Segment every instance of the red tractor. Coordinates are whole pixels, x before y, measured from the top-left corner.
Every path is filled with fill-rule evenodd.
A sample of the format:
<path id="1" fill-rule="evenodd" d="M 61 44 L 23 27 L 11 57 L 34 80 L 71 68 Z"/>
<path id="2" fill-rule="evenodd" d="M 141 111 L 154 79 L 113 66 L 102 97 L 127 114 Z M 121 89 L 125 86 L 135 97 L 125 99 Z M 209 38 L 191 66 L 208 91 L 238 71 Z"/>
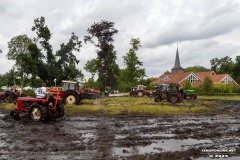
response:
<path id="1" fill-rule="evenodd" d="M 63 103 L 72 104 L 78 104 L 80 103 L 82 99 L 93 99 L 101 97 L 100 91 L 98 90 L 84 90 L 82 85 L 77 82 L 73 81 L 62 80 L 62 86 L 60 94 L 61 98 L 63 98 Z M 52 89 L 51 90 L 51 91 L 56 93 L 57 91 L 58 90 Z"/>
<path id="2" fill-rule="evenodd" d="M 60 96 L 60 90 L 58 91 L 56 95 L 50 95 L 48 94 L 47 98 L 43 99 L 30 97 L 19 97 L 17 100 L 17 108 L 14 109 L 16 110 L 11 111 L 10 114 L 11 117 L 16 120 L 20 120 L 21 115 L 27 115 L 31 120 L 36 121 L 41 121 L 46 122 L 46 121 L 54 119 L 63 117 L 64 115 L 64 107 L 62 103 L 62 99 Z"/>
<path id="3" fill-rule="evenodd" d="M 144 95 L 148 95 L 146 96 L 150 97 L 152 93 L 153 92 L 145 90 L 146 86 L 142 85 L 138 85 L 137 87 L 132 87 L 130 93 L 129 94 L 130 96 L 139 97 L 143 97 Z"/>

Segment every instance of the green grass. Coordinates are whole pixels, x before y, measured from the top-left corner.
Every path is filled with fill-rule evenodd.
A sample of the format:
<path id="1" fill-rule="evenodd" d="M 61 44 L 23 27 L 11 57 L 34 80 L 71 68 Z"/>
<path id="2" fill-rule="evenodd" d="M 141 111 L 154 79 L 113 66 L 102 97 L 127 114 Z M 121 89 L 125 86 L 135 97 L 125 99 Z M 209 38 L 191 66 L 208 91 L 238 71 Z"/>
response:
<path id="1" fill-rule="evenodd" d="M 88 114 L 107 115 L 127 114 L 132 115 L 172 115 L 195 114 L 204 114 L 217 112 L 220 108 L 218 102 L 214 101 L 206 101 L 201 99 L 207 99 L 201 96 L 199 101 L 184 101 L 176 104 L 172 104 L 168 102 L 164 101 L 156 103 L 151 99 L 144 97 L 145 98 L 125 97 L 115 97 L 113 98 L 104 98 L 93 100 L 83 100 L 80 105 L 65 105 L 65 111 L 66 115 Z M 13 110 L 17 106 L 14 104 L 1 103 L 0 107 L 7 111 Z"/>
<path id="2" fill-rule="evenodd" d="M 198 99 L 206 99 L 221 100 L 240 100 L 240 96 L 198 96 Z"/>
<path id="3" fill-rule="evenodd" d="M 2 108 L 7 111 L 10 111 L 15 109 L 16 108 L 16 104 L 10 103 L 0 103 L 0 108 Z"/>
<path id="4" fill-rule="evenodd" d="M 122 97 L 118 97 L 116 98 L 106 98 L 94 100 L 83 100 L 81 105 L 67 105 L 65 106 L 65 110 L 67 115 L 87 113 L 94 114 L 100 114 L 109 115 L 124 114 L 139 115 L 143 114 L 148 115 L 175 115 L 190 114 L 209 113 L 214 112 L 215 109 L 206 106 L 208 102 L 206 103 L 201 101 L 192 103 L 193 102 L 187 102 L 185 101 L 174 105 L 168 102 L 163 101 L 163 102 L 156 103 L 151 100 L 148 98 L 142 98 Z"/>

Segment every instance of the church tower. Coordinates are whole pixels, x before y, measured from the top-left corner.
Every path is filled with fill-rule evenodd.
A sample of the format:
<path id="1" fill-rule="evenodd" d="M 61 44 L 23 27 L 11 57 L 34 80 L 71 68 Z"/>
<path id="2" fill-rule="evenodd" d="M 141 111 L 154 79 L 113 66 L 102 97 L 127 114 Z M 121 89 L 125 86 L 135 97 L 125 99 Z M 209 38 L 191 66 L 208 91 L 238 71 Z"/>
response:
<path id="1" fill-rule="evenodd" d="M 177 48 L 175 61 L 175 65 L 172 69 L 172 74 L 184 73 L 182 72 L 184 72 L 182 66 L 181 68 L 180 62 L 178 50 L 178 46 Z"/>

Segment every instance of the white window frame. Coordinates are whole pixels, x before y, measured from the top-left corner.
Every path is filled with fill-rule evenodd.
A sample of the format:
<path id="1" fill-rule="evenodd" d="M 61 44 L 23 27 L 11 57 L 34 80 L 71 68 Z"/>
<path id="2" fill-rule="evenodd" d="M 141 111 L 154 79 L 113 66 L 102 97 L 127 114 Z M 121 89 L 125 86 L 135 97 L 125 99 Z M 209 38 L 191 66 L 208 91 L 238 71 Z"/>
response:
<path id="1" fill-rule="evenodd" d="M 229 80 L 226 76 L 223 80 L 225 85 L 229 84 Z"/>
<path id="2" fill-rule="evenodd" d="M 166 75 L 163 79 L 163 81 L 169 81 L 171 79 L 167 76 Z"/>
<path id="3" fill-rule="evenodd" d="M 186 78 L 186 80 L 190 80 L 191 85 L 194 85 L 196 80 L 199 80 L 192 74 Z"/>

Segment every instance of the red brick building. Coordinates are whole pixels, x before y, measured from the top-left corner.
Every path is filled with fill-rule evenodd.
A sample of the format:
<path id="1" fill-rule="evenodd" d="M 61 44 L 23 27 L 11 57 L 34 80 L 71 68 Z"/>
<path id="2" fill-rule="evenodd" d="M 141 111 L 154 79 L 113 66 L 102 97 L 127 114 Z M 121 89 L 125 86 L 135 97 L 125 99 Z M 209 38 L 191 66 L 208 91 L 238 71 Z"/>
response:
<path id="1" fill-rule="evenodd" d="M 171 84 L 173 83 L 178 84 L 182 87 L 186 80 L 189 80 L 193 86 L 197 87 L 202 84 L 206 76 L 209 76 L 215 84 L 216 83 L 223 83 L 227 85 L 229 84 L 233 85 L 234 84 L 238 84 L 232 79 L 230 75 L 226 74 L 219 74 L 217 75 L 214 71 L 202 72 L 184 72 L 184 69 L 181 67 L 180 62 L 178 50 L 177 48 L 175 63 L 175 65 L 172 69 L 172 73 L 167 74 L 163 74 L 159 77 L 155 79 L 152 83 L 153 84 Z"/>

